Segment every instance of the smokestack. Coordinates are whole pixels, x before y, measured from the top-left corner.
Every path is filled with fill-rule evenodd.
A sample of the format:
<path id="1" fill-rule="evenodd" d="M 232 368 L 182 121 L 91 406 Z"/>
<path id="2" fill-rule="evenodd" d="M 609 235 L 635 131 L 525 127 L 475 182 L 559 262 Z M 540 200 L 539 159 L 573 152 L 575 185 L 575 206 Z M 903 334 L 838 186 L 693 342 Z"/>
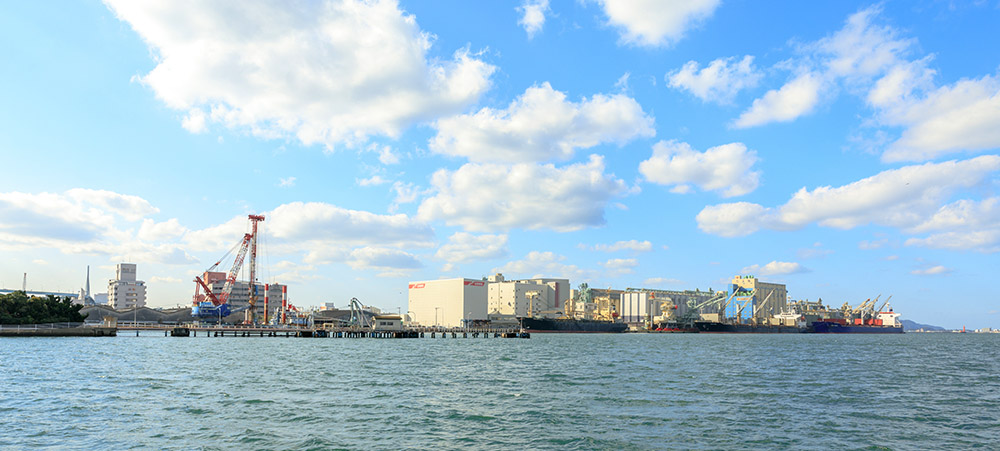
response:
<path id="1" fill-rule="evenodd" d="M 90 282 L 89 277 L 89 264 L 87 267 L 87 274 L 85 292 L 85 297 L 87 298 L 91 298 Z"/>
<path id="2" fill-rule="evenodd" d="M 27 273 L 25 271 L 23 278 L 22 287 L 22 291 L 25 292 L 26 292 L 26 277 Z"/>

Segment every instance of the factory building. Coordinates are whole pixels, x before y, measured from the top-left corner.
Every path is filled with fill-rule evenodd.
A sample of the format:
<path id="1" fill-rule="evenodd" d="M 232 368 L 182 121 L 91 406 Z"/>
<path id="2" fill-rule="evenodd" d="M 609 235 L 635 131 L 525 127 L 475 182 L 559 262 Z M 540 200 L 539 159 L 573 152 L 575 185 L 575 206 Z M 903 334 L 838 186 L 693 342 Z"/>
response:
<path id="1" fill-rule="evenodd" d="M 268 312 L 268 320 L 273 315 L 276 309 L 280 309 L 284 284 L 271 284 L 267 286 L 268 292 L 265 298 L 265 285 L 257 283 L 257 297 L 255 311 L 259 320 L 263 322 L 265 311 L 265 301 L 267 301 L 266 311 Z M 234 310 L 248 306 L 250 297 L 249 283 L 245 281 L 236 281 L 233 285 L 228 301 L 230 308 Z M 202 278 L 216 295 L 220 295 L 224 289 L 227 274 L 223 272 L 204 272 Z M 198 290 L 194 297 L 194 302 L 208 301 L 206 295 Z"/>
<path id="2" fill-rule="evenodd" d="M 425 326 L 459 327 L 463 325 L 465 320 L 487 320 L 487 281 L 483 280 L 460 278 L 452 278 L 408 283 L 408 310 L 414 323 Z"/>
<path id="3" fill-rule="evenodd" d="M 544 278 L 524 280 L 505 280 L 502 274 L 496 274 L 489 277 L 488 292 L 488 311 L 491 316 L 521 317 L 558 317 L 564 314 L 563 310 L 569 302 L 571 294 L 568 279 L 548 279 Z"/>
<path id="4" fill-rule="evenodd" d="M 108 290 L 109 288 L 107 304 L 116 310 L 127 309 L 138 307 L 144 307 L 146 304 L 146 287 L 144 281 L 137 280 L 136 274 L 137 268 L 136 264 L 130 263 L 120 263 L 116 265 L 116 278 L 109 281 Z"/>
<path id="5" fill-rule="evenodd" d="M 726 316 L 732 318 L 739 317 L 743 319 L 748 319 L 752 317 L 765 318 L 781 313 L 787 307 L 787 292 L 785 284 L 779 284 L 763 282 L 751 275 L 738 275 L 733 278 L 729 293 L 735 295 L 726 307 Z"/>
<path id="6" fill-rule="evenodd" d="M 717 294 L 713 291 L 687 290 L 683 291 L 663 290 L 639 288 L 640 289 L 630 288 L 621 294 L 621 319 L 627 323 L 644 323 L 663 316 L 677 318 L 687 314 L 690 301 L 697 305 L 703 303 Z"/>

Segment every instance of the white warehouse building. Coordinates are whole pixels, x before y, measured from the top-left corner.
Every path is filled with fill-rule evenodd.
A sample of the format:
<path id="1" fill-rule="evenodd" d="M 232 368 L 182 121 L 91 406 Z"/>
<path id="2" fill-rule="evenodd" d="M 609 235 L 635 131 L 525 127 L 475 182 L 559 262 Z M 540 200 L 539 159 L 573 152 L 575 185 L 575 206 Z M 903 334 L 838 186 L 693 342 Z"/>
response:
<path id="1" fill-rule="evenodd" d="M 409 282 L 408 295 L 408 308 L 412 321 L 420 325 L 425 326 L 460 327 L 464 325 L 463 320 L 487 320 L 487 282 L 482 280 L 459 278 Z"/>

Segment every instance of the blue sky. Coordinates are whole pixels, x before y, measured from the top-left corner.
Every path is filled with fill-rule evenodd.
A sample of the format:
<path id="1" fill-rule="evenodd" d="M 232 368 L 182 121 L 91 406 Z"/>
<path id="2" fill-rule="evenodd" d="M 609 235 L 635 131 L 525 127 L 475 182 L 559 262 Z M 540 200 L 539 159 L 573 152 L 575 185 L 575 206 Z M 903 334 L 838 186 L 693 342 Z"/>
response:
<path id="1" fill-rule="evenodd" d="M 98 292 L 118 261 L 137 262 L 152 307 L 189 304 L 194 278 L 241 238 L 248 213 L 265 213 L 262 279 L 290 285 L 289 296 L 298 305 L 345 304 L 353 297 L 388 310 L 405 309 L 407 281 L 488 275 L 566 277 L 576 286 L 722 289 L 736 273 L 787 284 L 791 297 L 839 305 L 883 294 L 906 319 L 952 327 L 1000 327 L 1000 304 L 990 282 L 1000 265 L 1000 46 L 995 45 L 1000 9 L 998 2 L 791 2 L 697 1 L 678 6 L 654 1 L 531 1 L 525 2 L 406 1 L 202 2 L 9 3 L 0 7 L 2 162 L 0 195 L 0 286 L 15 288 L 26 271 L 31 289 L 71 291 L 81 288 L 88 263 Z"/>

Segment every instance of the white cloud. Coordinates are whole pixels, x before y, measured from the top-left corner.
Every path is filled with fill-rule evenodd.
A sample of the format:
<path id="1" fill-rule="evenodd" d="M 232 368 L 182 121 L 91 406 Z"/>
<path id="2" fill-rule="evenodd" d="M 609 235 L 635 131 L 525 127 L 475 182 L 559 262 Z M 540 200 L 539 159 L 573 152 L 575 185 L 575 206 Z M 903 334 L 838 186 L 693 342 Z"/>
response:
<path id="1" fill-rule="evenodd" d="M 911 161 L 923 161 L 962 151 L 976 151 L 1000 147 L 1000 76 L 985 76 L 979 79 L 971 80 L 964 79 L 952 85 L 942 87 L 929 93 L 919 100 L 903 101 L 887 110 L 882 118 L 886 124 L 906 127 L 900 138 L 888 147 L 881 158 L 886 162 Z"/>
<path id="2" fill-rule="evenodd" d="M 865 9 L 851 15 L 847 20 L 843 28 L 831 36 L 822 39 L 810 46 L 816 52 L 824 57 L 823 62 L 829 74 L 836 77 L 859 78 L 868 78 L 884 72 L 886 68 L 898 64 L 914 44 L 915 40 L 899 38 L 897 31 L 890 27 L 874 25 L 873 21 L 881 12 L 881 5 L 876 5 Z"/>
<path id="3" fill-rule="evenodd" d="M 675 185 L 674 192 L 683 193 L 690 191 L 688 184 L 694 184 L 703 190 L 720 191 L 725 198 L 746 194 L 756 189 L 759 183 L 760 171 L 752 171 L 753 166 L 757 161 L 756 153 L 741 143 L 732 143 L 710 148 L 702 153 L 693 149 L 686 143 L 674 141 L 662 141 L 654 145 L 651 158 L 640 163 L 639 170 L 648 181 L 663 185 Z"/>
<path id="4" fill-rule="evenodd" d="M 285 178 L 279 178 L 279 182 L 278 186 L 281 187 L 291 187 L 295 185 L 296 177 L 289 177 Z"/>
<path id="5" fill-rule="evenodd" d="M 725 237 L 735 237 L 748 235 L 753 233 L 765 226 L 768 219 L 768 210 L 761 205 L 745 202 L 737 202 L 710 206 L 706 206 L 696 217 L 698 228 L 704 232 Z"/>
<path id="6" fill-rule="evenodd" d="M 604 244 L 598 244 L 592 247 L 594 250 L 608 252 L 615 252 L 623 250 L 630 250 L 636 252 L 648 252 L 652 250 L 652 245 L 650 241 L 628 240 L 630 241 L 619 241 L 610 245 Z"/>
<path id="7" fill-rule="evenodd" d="M 189 230 L 182 226 L 175 217 L 170 220 L 158 223 L 150 219 L 144 219 L 137 234 L 137 238 L 143 241 L 166 241 L 175 239 L 184 235 Z"/>
<path id="8" fill-rule="evenodd" d="M 952 270 L 943 266 L 938 265 L 938 266 L 929 267 L 924 269 L 920 269 L 911 271 L 911 274 L 918 275 L 940 275 L 947 274 L 952 272 Z"/>
<path id="9" fill-rule="evenodd" d="M 420 268 L 424 265 L 414 256 L 404 251 L 394 249 L 371 247 L 363 247 L 352 251 L 347 262 L 352 268 L 357 269 L 398 270 L 411 270 Z"/>
<path id="10" fill-rule="evenodd" d="M 397 136 L 409 124 L 464 110 L 489 88 L 495 67 L 476 58 L 466 49 L 457 50 L 451 58 L 428 58 L 434 37 L 420 29 L 414 16 L 401 11 L 396 0 L 333 0 L 299 3 L 295 8 L 277 0 L 240 4 L 176 0 L 140 2 L 109 0 L 105 1 L 120 20 L 127 22 L 152 50 L 156 67 L 140 78 L 167 106 L 188 113 L 182 124 L 191 131 L 204 131 L 208 121 L 269 138 L 294 136 L 307 145 L 318 143 L 331 147 L 336 144 L 361 142 L 373 135 Z"/>
<path id="11" fill-rule="evenodd" d="M 390 182 L 384 179 L 378 175 L 374 175 L 366 179 L 361 179 L 357 180 L 358 185 L 363 187 L 368 186 L 375 186 L 384 184 Z"/>
<path id="12" fill-rule="evenodd" d="M 439 170 L 432 176 L 432 195 L 421 203 L 417 217 L 425 221 L 444 220 L 450 225 L 459 225 L 470 231 L 491 231 L 518 228 L 570 231 L 604 224 L 604 210 L 610 199 L 627 191 L 624 181 L 604 173 L 603 157 L 592 155 L 588 162 L 557 168 L 552 165 L 519 164 L 511 166 L 495 164 L 467 164 L 455 171 Z"/>
<path id="13" fill-rule="evenodd" d="M 494 235 L 474 235 L 463 232 L 457 232 L 450 237 L 448 243 L 440 247 L 435 256 L 440 259 L 450 262 L 468 262 L 494 259 L 503 257 L 507 255 L 508 236 L 504 234 Z"/>
<path id="14" fill-rule="evenodd" d="M 392 189 L 396 194 L 394 201 L 394 206 L 397 206 L 401 204 L 412 203 L 423 193 L 419 186 L 414 185 L 410 183 L 398 182 L 394 182 Z"/>
<path id="15" fill-rule="evenodd" d="M 178 278 L 167 276 L 152 276 L 149 280 L 150 283 L 182 283 L 183 281 Z"/>
<path id="16" fill-rule="evenodd" d="M 665 46 L 681 40 L 687 30 L 694 27 L 712 15 L 719 4 L 720 0 L 678 0 L 674 1 L 650 0 L 599 0 L 608 18 L 609 24 L 620 29 L 622 43 L 645 46 Z"/>
<path id="17" fill-rule="evenodd" d="M 793 79 L 777 90 L 770 90 L 761 98 L 755 100 L 750 108 L 742 113 L 733 125 L 737 128 L 748 128 L 772 122 L 787 122 L 812 111 L 819 102 L 819 92 L 823 85 L 822 79 L 816 74 L 806 72 Z"/>
<path id="18" fill-rule="evenodd" d="M 566 257 L 549 252 L 531 251 L 524 259 L 510 262 L 501 267 L 492 269 L 492 273 L 504 273 L 508 279 L 539 278 L 565 278 L 572 281 L 581 280 L 588 280 L 592 274 L 579 268 L 575 265 L 563 263 Z"/>
<path id="19" fill-rule="evenodd" d="M 523 95 L 513 101 L 506 110 L 482 109 L 476 113 L 440 119 L 434 125 L 438 132 L 429 143 L 431 151 L 447 155 L 464 157 L 477 162 L 524 162 L 562 160 L 572 157 L 576 149 L 584 149 L 611 142 L 622 144 L 634 138 L 654 136 L 653 119 L 644 113 L 641 106 L 633 99 L 622 94 L 607 95 L 599 94 L 578 103 L 567 101 L 564 93 L 555 90 L 547 83 L 527 89 Z"/>
<path id="20" fill-rule="evenodd" d="M 384 146 L 379 152 L 379 160 L 383 165 L 389 165 L 398 164 L 400 160 L 398 156 L 392 150 L 389 146 Z"/>
<path id="21" fill-rule="evenodd" d="M 942 207 L 932 216 L 922 223 L 908 229 L 907 232 L 916 234 L 932 232 L 929 236 L 922 238 L 911 238 L 906 241 L 905 245 L 958 250 L 972 250 L 988 253 L 1000 252 L 1000 198 L 994 197 L 979 202 L 968 200 L 961 200 Z"/>
<path id="22" fill-rule="evenodd" d="M 626 259 L 610 259 L 600 264 L 607 270 L 601 274 L 605 277 L 616 277 L 621 275 L 633 273 L 633 269 L 639 265 L 637 259 L 631 258 Z"/>
<path id="23" fill-rule="evenodd" d="M 703 101 L 724 104 L 730 103 L 741 90 L 756 86 L 760 80 L 762 75 L 752 67 L 754 56 L 747 55 L 738 61 L 734 58 L 716 59 L 709 63 L 706 67 L 699 69 L 699 63 L 692 61 L 687 62 L 682 68 L 667 74 L 665 78 L 669 85 L 674 88 L 687 90 Z"/>
<path id="24" fill-rule="evenodd" d="M 847 229 L 870 224 L 917 230 L 937 213 L 940 205 L 959 189 L 973 187 L 1000 169 L 1000 156 L 988 155 L 967 160 L 925 164 L 884 171 L 868 178 L 839 187 L 820 187 L 811 191 L 801 188 L 786 204 L 773 209 L 750 203 L 724 204 L 706 207 L 697 217 L 700 229 L 706 232 L 724 236 L 739 236 L 749 234 L 761 228 L 780 230 L 797 229 L 813 223 L 827 227 Z"/>
<path id="25" fill-rule="evenodd" d="M 642 283 L 647 286 L 656 286 L 679 285 L 683 283 L 682 280 L 672 278 L 654 277 L 643 280 L 645 281 Z"/>
<path id="26" fill-rule="evenodd" d="M 206 114 L 202 109 L 191 109 L 188 113 L 182 120 L 182 127 L 192 133 L 196 134 L 200 134 L 207 131 Z M 221 136 L 218 138 L 220 143 L 223 141 Z"/>
<path id="27" fill-rule="evenodd" d="M 50 193 L 0 193 L 0 250 L 50 248 L 66 254 L 104 255 L 116 260 L 126 256 L 133 262 L 142 263 L 150 262 L 172 264 L 183 264 L 197 261 L 174 243 L 159 243 L 154 241 L 171 239 L 185 232 L 175 219 L 158 224 L 146 218 L 139 228 L 138 233 L 134 233 L 130 223 L 159 211 L 143 198 L 107 191 L 83 189 L 71 189 L 62 194 Z"/>
<path id="28" fill-rule="evenodd" d="M 765 276 L 772 275 L 783 275 L 800 273 L 810 271 L 798 263 L 794 262 L 787 262 L 773 261 L 761 267 L 760 265 L 753 265 L 742 268 L 740 272 L 743 274 L 756 274 Z"/>
<path id="29" fill-rule="evenodd" d="M 267 231 L 276 239 L 299 243 L 313 240 L 326 241 L 344 245 L 389 246 L 432 246 L 433 232 L 427 224 L 401 214 L 389 215 L 380 215 L 365 211 L 351 210 L 324 203 L 312 202 L 308 203 L 294 202 L 278 206 L 266 216 Z M 247 220 L 243 217 L 235 219 L 243 223 Z"/>
<path id="30" fill-rule="evenodd" d="M 522 14 L 518 22 L 527 32 L 529 39 L 533 37 L 537 33 L 542 30 L 546 19 L 545 15 L 549 10 L 549 0 L 524 0 L 521 6 L 516 9 Z"/>

